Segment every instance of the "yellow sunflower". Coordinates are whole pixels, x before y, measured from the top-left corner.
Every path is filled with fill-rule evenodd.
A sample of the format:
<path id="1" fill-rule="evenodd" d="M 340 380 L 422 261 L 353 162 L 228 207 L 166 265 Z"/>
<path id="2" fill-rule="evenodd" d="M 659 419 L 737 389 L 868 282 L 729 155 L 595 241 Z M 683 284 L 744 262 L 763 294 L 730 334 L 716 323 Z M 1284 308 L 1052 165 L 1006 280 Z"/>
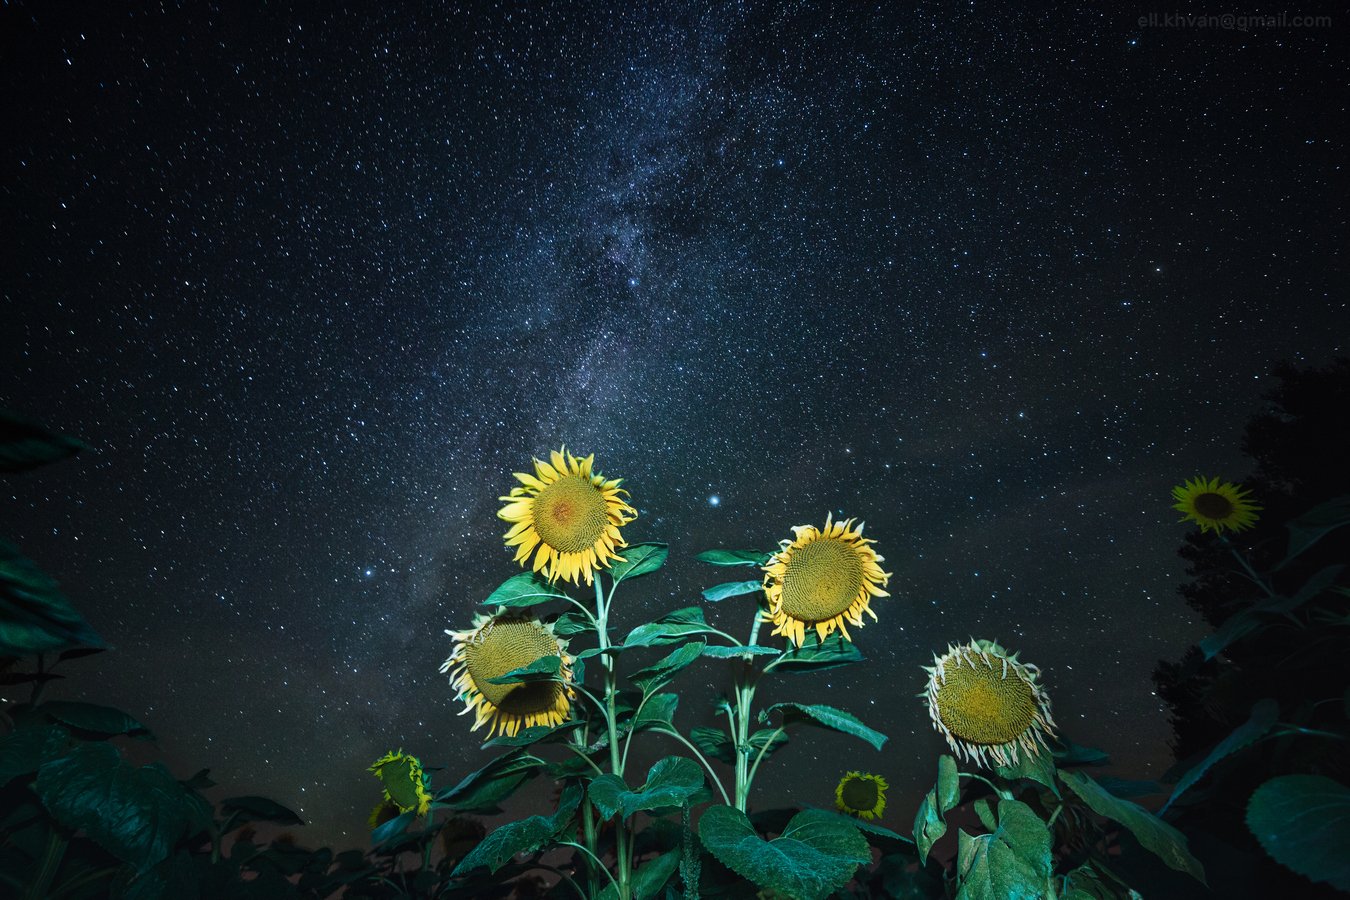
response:
<path id="1" fill-rule="evenodd" d="M 474 731 L 491 720 L 487 739 L 497 732 L 514 736 L 524 727 L 561 725 L 568 717 L 575 692 L 572 686 L 572 658 L 565 653 L 566 644 L 556 636 L 551 626 L 532 618 L 510 613 L 503 606 L 492 616 L 476 615 L 472 628 L 461 632 L 445 631 L 455 642 L 452 653 L 441 667 L 441 672 L 451 672 L 451 683 L 467 706 L 461 715 L 475 710 Z M 560 681 L 539 681 L 511 684 L 493 684 L 491 680 L 550 656 L 561 657 Z"/>
<path id="2" fill-rule="evenodd" d="M 879 775 L 850 771 L 841 779 L 836 789 L 835 794 L 837 808 L 842 812 L 868 820 L 880 818 L 884 812 L 886 801 L 885 795 L 889 784 Z"/>
<path id="3" fill-rule="evenodd" d="M 1184 514 L 1180 522 L 1190 520 L 1198 524 L 1202 532 L 1212 530 L 1219 534 L 1226 528 L 1235 532 L 1251 527 L 1257 519 L 1256 511 L 1264 508 L 1251 502 L 1249 491 L 1229 482 L 1222 482 L 1216 477 L 1208 480 L 1198 477 L 1172 489 L 1173 498 L 1178 501 L 1173 508 Z"/>
<path id="4" fill-rule="evenodd" d="M 394 805 L 402 812 L 414 812 L 420 817 L 428 813 L 432 797 L 429 792 L 429 778 L 424 772 L 419 759 L 405 753 L 401 750 L 387 753 L 368 768 L 384 785 L 384 800 Z M 372 813 L 373 820 L 379 811 Z"/>
<path id="5" fill-rule="evenodd" d="M 533 552 L 533 572 L 544 571 L 551 583 L 560 577 L 579 585 L 582 576 L 590 586 L 594 572 L 622 559 L 616 550 L 627 545 L 619 529 L 636 517 L 637 512 L 620 497 L 628 492 L 618 487 L 622 479 L 607 480 L 593 472 L 594 455 L 579 459 L 563 450 L 552 452 L 549 463 L 534 459 L 535 474 L 514 473 L 521 484 L 499 500 L 508 501 L 497 516 L 513 525 L 505 535 L 506 546 L 516 548 L 515 560 L 524 566 Z"/>
<path id="6" fill-rule="evenodd" d="M 776 627 L 772 634 L 786 636 L 798 646 L 802 645 L 807 627 L 813 627 L 822 641 L 837 629 L 850 641 L 845 621 L 862 628 L 864 612 L 877 620 L 870 606 L 871 598 L 890 596 L 882 588 L 892 576 L 879 568 L 884 559 L 871 548 L 874 540 L 862 538 L 863 523 L 852 529 L 853 519 L 835 523 L 828 514 L 823 530 L 810 525 L 794 526 L 795 541 L 782 540 L 778 551 L 765 563 L 763 583 L 770 617 Z"/>
<path id="7" fill-rule="evenodd" d="M 383 799 L 374 806 L 368 818 L 368 830 L 373 831 L 381 825 L 397 817 L 401 811 L 397 805 L 391 801 Z"/>
<path id="8" fill-rule="evenodd" d="M 1036 666 L 1021 663 L 996 643 L 980 640 L 954 647 L 949 645 L 943 657 L 934 656 L 934 667 L 923 667 L 930 675 L 926 691 L 918 696 L 926 700 L 934 728 L 943 734 L 956 756 L 988 766 L 991 758 L 996 765 L 1017 765 L 1020 751 L 1032 758 L 1047 749 L 1045 734 L 1054 735 L 1055 726 L 1051 714 L 1049 699 L 1038 683 L 1040 671 Z"/>

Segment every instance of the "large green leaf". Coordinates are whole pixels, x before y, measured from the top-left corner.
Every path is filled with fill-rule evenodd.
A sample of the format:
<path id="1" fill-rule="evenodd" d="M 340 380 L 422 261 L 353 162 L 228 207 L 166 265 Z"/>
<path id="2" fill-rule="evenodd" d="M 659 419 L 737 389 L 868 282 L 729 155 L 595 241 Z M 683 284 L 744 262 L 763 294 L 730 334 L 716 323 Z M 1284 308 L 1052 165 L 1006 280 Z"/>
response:
<path id="1" fill-rule="evenodd" d="M 614 562 L 610 568 L 610 576 L 616 584 L 621 581 L 628 580 L 656 571 L 663 566 L 668 556 L 668 547 L 665 543 L 649 542 L 630 545 L 619 549 L 619 553 L 624 561 Z"/>
<path id="2" fill-rule="evenodd" d="M 509 822 L 494 829 L 467 855 L 458 863 L 452 874 L 457 877 L 466 875 L 478 868 L 486 868 L 493 874 L 519 853 L 531 853 L 544 847 L 566 826 L 580 803 L 582 792 L 581 786 L 573 781 L 564 789 L 557 811 L 550 816 L 534 815 L 522 820 Z"/>
<path id="3" fill-rule="evenodd" d="M 729 806 L 718 805 L 705 810 L 699 823 L 699 837 L 711 854 L 730 869 L 760 887 L 799 900 L 822 900 L 848 883 L 859 866 L 871 862 L 871 852 L 866 840 L 852 824 L 816 810 L 806 810 L 794 816 L 778 838 L 767 842 L 758 834 L 744 814 Z"/>
<path id="4" fill-rule="evenodd" d="M 1108 754 L 1101 750 L 1077 744 L 1061 736 L 1052 751 L 1056 763 L 1059 767 L 1080 766 L 1103 766 L 1110 764 L 1110 758 Z"/>
<path id="5" fill-rule="evenodd" d="M 859 738 L 871 744 L 875 749 L 880 750 L 887 739 L 885 735 L 867 726 L 850 713 L 827 705 L 786 702 L 773 705 L 760 712 L 759 717 L 761 723 L 767 723 L 771 713 L 777 711 L 781 713 L 784 724 L 802 722 L 820 726 Z"/>
<path id="6" fill-rule="evenodd" d="M 1278 617 L 1286 617 L 1331 587 L 1344 569 L 1344 565 L 1333 565 L 1324 568 L 1308 579 L 1299 591 L 1290 597 L 1277 597 L 1263 603 L 1243 609 L 1226 619 L 1215 632 L 1205 637 L 1199 645 L 1207 661 L 1233 644 L 1265 626 Z"/>
<path id="7" fill-rule="evenodd" d="M 1225 757 L 1253 743 L 1265 735 L 1278 721 L 1280 711 L 1278 703 L 1268 698 L 1260 701 L 1254 706 L 1249 719 L 1216 745 L 1204 759 L 1185 773 L 1177 783 L 1171 795 L 1159 812 L 1160 817 L 1186 791 L 1190 788 L 1216 763 Z"/>
<path id="8" fill-rule="evenodd" d="M 1314 881 L 1328 883 L 1340 890 L 1350 892 L 1350 788 L 1325 776 L 1315 775 L 1284 775 L 1269 780 L 1256 789 L 1249 802 L 1246 819 L 1249 828 L 1269 855 L 1283 865 Z"/>
<path id="9" fill-rule="evenodd" d="M 532 606 L 556 600 L 567 600 L 568 596 L 537 573 L 529 572 L 522 572 L 506 580 L 482 602 L 483 606 L 520 608 Z"/>
<path id="10" fill-rule="evenodd" d="M 1008 780 L 1027 779 L 1035 781 L 1048 788 L 1058 797 L 1060 793 L 1056 777 L 1056 769 L 1053 754 L 1044 752 L 1030 753 L 1023 751 L 1018 754 L 1017 761 L 1010 766 L 995 765 L 994 770 L 1001 777 Z"/>
<path id="11" fill-rule="evenodd" d="M 478 770 L 464 777 L 459 783 L 436 794 L 435 801 L 439 805 L 463 812 L 491 813 L 496 811 L 499 802 L 509 796 L 521 783 L 537 774 L 545 765 L 543 760 L 519 750 L 514 750 L 492 761 Z"/>
<path id="12" fill-rule="evenodd" d="M 758 645 L 737 646 L 733 645 L 708 645 L 703 652 L 704 656 L 710 658 L 730 658 L 773 655 L 777 655 L 781 652 L 775 648 Z"/>
<path id="13" fill-rule="evenodd" d="M 703 590 L 702 595 L 705 600 L 711 602 L 717 602 L 729 597 L 763 593 L 763 584 L 761 580 L 747 580 L 745 581 L 723 583 Z"/>
<path id="14" fill-rule="evenodd" d="M 637 671 L 630 676 L 630 680 L 641 687 L 645 693 L 655 693 L 671 681 L 678 672 L 700 657 L 706 645 L 704 641 L 698 640 L 683 645 L 654 664 Z"/>
<path id="15" fill-rule="evenodd" d="M 191 814 L 183 787 L 158 763 L 139 768 L 123 761 L 111 743 L 82 743 L 65 756 L 41 765 L 36 782 L 36 790 L 45 807 L 61 824 L 73 830 L 82 830 L 105 850 L 143 873 L 165 858 L 187 829 Z"/>
<path id="16" fill-rule="evenodd" d="M 630 885 L 634 900 L 652 900 L 661 896 L 666 884 L 679 866 L 681 861 L 681 851 L 675 848 L 641 865 L 633 875 Z M 607 887 L 599 893 L 598 900 L 617 900 L 618 892 L 614 884 L 608 883 Z"/>
<path id="17" fill-rule="evenodd" d="M 56 433 L 6 410 L 0 410 L 0 472 L 19 472 L 67 458 L 88 447 L 84 444 L 72 438 Z"/>
<path id="18" fill-rule="evenodd" d="M 948 754 L 942 754 L 939 758 L 938 777 L 936 787 L 936 795 L 940 811 L 944 813 L 956 807 L 960 801 L 960 795 L 959 774 L 955 758 Z"/>
<path id="19" fill-rule="evenodd" d="M 669 613 L 656 621 L 635 627 L 624 640 L 621 649 L 652 646 L 660 646 L 678 642 L 685 637 L 700 634 L 713 633 L 714 629 L 706 622 L 702 609 L 698 607 L 687 607 Z"/>
<path id="20" fill-rule="evenodd" d="M 69 735 L 61 726 L 43 725 L 18 728 L 0 738 L 0 788 L 17 776 L 35 773 L 43 763 L 62 755 Z"/>
<path id="21" fill-rule="evenodd" d="M 678 706 L 679 696 L 673 693 L 659 693 L 648 697 L 642 704 L 632 723 L 633 730 L 639 730 L 646 727 L 653 727 L 664 726 L 673 729 L 673 717 Z"/>
<path id="22" fill-rule="evenodd" d="M 1052 881 L 1051 835 L 1045 823 L 1027 805 L 1016 800 L 1001 799 L 997 807 L 997 829 L 992 833 L 974 837 L 959 829 L 957 867 L 959 887 L 956 900 L 1034 900 L 1055 895 Z"/>
<path id="23" fill-rule="evenodd" d="M 925 862 L 932 847 L 948 830 L 937 800 L 936 790 L 930 790 L 921 803 L 917 812 L 913 828 L 914 838 L 921 864 Z"/>
<path id="24" fill-rule="evenodd" d="M 56 721 L 79 730 L 102 736 L 126 735 L 153 739 L 151 732 L 131 716 L 111 707 L 75 701 L 52 701 L 38 706 L 37 710 Z"/>
<path id="25" fill-rule="evenodd" d="M 264 821 L 284 825 L 304 825 L 303 820 L 292 810 L 268 798 L 250 795 L 228 798 L 220 803 L 220 809 L 226 813 L 239 813 L 235 821 Z"/>
<path id="26" fill-rule="evenodd" d="M 1314 508 L 1286 525 L 1289 535 L 1288 549 L 1284 559 L 1276 568 L 1282 568 L 1300 555 L 1329 532 L 1337 528 L 1350 524 L 1350 494 L 1327 501 Z"/>
<path id="27" fill-rule="evenodd" d="M 555 727 L 543 726 L 532 726 L 521 730 L 515 735 L 500 734 L 484 743 L 482 749 L 511 748 L 525 747 L 538 743 L 549 743 L 561 741 L 584 723 L 577 721 L 571 721 Z"/>
<path id="28" fill-rule="evenodd" d="M 797 673 L 816 672 L 861 661 L 864 656 L 853 643 L 843 638 L 841 633 L 835 632 L 821 642 L 814 631 L 810 631 L 801 647 L 790 647 L 779 660 L 772 661 L 769 665 L 780 671 Z"/>
<path id="29" fill-rule="evenodd" d="M 103 647 L 103 641 L 61 593 L 55 582 L 47 576 L 32 562 L 18 553 L 17 547 L 0 540 L 0 656 L 27 656 L 41 652 L 78 647 Z"/>
<path id="30" fill-rule="evenodd" d="M 1112 795 L 1089 777 L 1079 771 L 1059 771 L 1060 779 L 1096 813 L 1116 822 L 1129 830 L 1141 845 L 1152 852 L 1171 868 L 1189 874 L 1205 884 L 1204 867 L 1190 854 L 1185 836 L 1179 831 L 1136 804 Z"/>
<path id="31" fill-rule="evenodd" d="M 527 665 L 510 671 L 498 677 L 487 680 L 492 684 L 504 685 L 556 681 L 560 680 L 562 661 L 556 654 L 542 657 Z"/>
<path id="32" fill-rule="evenodd" d="M 622 778 L 613 773 L 598 776 L 592 781 L 588 791 L 588 798 L 607 819 L 619 813 L 625 821 L 638 811 L 649 811 L 679 807 L 696 795 L 704 785 L 704 776 L 699 764 L 686 758 L 673 756 L 662 759 L 653 765 L 643 786 L 635 790 L 628 789 Z"/>
<path id="33" fill-rule="evenodd" d="M 726 550 L 720 549 L 702 552 L 696 556 L 697 560 L 717 566 L 763 566 L 773 554 L 772 551 L 740 550 Z"/>

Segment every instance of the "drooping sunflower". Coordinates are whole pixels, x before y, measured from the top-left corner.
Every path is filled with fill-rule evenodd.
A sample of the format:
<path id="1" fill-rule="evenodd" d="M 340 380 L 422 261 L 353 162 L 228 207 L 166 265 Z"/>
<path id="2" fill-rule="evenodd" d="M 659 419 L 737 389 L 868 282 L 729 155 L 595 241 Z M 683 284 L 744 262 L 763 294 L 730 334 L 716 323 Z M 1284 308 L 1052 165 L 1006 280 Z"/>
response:
<path id="1" fill-rule="evenodd" d="M 386 754 L 368 768 L 382 783 L 384 790 L 384 800 L 394 805 L 402 812 L 415 812 L 418 817 L 427 815 L 432 798 L 429 791 L 429 780 L 418 758 L 404 753 L 401 749 Z M 377 809 L 372 818 L 378 813 Z"/>
<path id="2" fill-rule="evenodd" d="M 930 674 L 926 691 L 918 696 L 925 699 L 935 729 L 943 734 L 956 756 L 986 765 L 1017 765 L 1020 751 L 1032 758 L 1049 749 L 1044 736 L 1055 734 L 1049 699 L 1038 682 L 1040 671 L 1036 666 L 1019 662 L 1016 656 L 992 641 L 977 640 L 954 647 L 949 645 L 943 657 L 934 656 L 934 667 L 923 667 Z"/>
<path id="3" fill-rule="evenodd" d="M 380 826 L 397 817 L 401 811 L 398 805 L 388 800 L 383 799 L 374 806 L 368 818 L 368 830 L 373 831 Z"/>
<path id="4" fill-rule="evenodd" d="M 850 771 L 840 781 L 835 791 L 836 805 L 841 812 L 869 820 L 879 818 L 884 813 L 888 783 L 879 775 Z"/>
<path id="5" fill-rule="evenodd" d="M 822 641 L 837 629 L 850 640 L 845 621 L 862 628 L 864 611 L 876 620 L 870 604 L 872 598 L 890 596 L 883 588 L 892 576 L 879 568 L 884 559 L 872 549 L 873 540 L 862 538 L 863 523 L 853 528 L 853 518 L 837 523 L 829 515 L 822 530 L 809 525 L 793 526 L 795 540 L 781 540 L 779 550 L 765 563 L 763 583 L 770 617 L 776 627 L 772 634 L 787 636 L 797 647 L 802 645 L 807 628 L 814 628 Z"/>
<path id="6" fill-rule="evenodd" d="M 452 653 L 441 667 L 441 672 L 451 672 L 451 683 L 466 706 L 461 715 L 475 710 L 474 730 L 491 721 L 487 739 L 498 733 L 514 736 L 524 727 L 561 725 L 568 717 L 575 692 L 573 688 L 572 657 L 566 654 L 566 644 L 556 636 L 551 626 L 529 617 L 510 613 L 502 606 L 493 616 L 477 615 L 471 628 L 463 632 L 445 631 L 455 641 Z M 559 681 L 539 681 L 511 684 L 493 684 L 491 680 L 550 656 L 560 657 Z"/>
<path id="7" fill-rule="evenodd" d="M 579 459 L 563 450 L 552 452 L 548 463 L 534 458 L 535 474 L 513 473 L 522 484 L 500 499 L 508 503 L 498 513 L 498 517 L 513 524 L 504 537 L 508 547 L 516 547 L 515 560 L 524 566 L 534 552 L 533 571 L 544 572 L 551 583 L 561 577 L 578 585 L 582 576 L 590 586 L 594 572 L 622 559 L 616 550 L 627 545 L 619 530 L 638 515 L 635 510 L 620 497 L 628 492 L 619 486 L 623 479 L 607 480 L 593 471 L 594 455 Z"/>
<path id="8" fill-rule="evenodd" d="M 1251 527 L 1257 519 L 1256 512 L 1264 508 L 1251 502 L 1249 491 L 1229 482 L 1222 482 L 1217 477 L 1207 480 L 1203 477 L 1198 477 L 1172 489 L 1172 494 L 1177 503 L 1172 507 L 1183 514 L 1182 522 L 1190 520 L 1198 524 L 1202 532 L 1212 530 L 1219 535 L 1225 528 L 1235 532 Z"/>

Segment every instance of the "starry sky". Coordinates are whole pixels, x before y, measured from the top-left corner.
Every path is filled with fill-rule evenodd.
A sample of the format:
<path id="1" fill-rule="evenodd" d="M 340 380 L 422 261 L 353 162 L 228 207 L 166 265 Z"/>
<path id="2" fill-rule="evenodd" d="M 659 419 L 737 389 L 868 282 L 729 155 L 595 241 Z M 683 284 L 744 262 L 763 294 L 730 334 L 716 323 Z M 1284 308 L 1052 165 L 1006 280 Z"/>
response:
<path id="1" fill-rule="evenodd" d="M 931 653 L 966 637 L 995 638 L 1040 666 L 1060 724 L 1075 740 L 1111 751 L 1123 777 L 1158 777 L 1169 763 L 1169 726 L 1148 674 L 1205 632 L 1174 591 L 1183 574 L 1169 486 L 1199 472 L 1241 478 L 1240 434 L 1280 359 L 1313 366 L 1347 352 L 1345 59 L 1332 27 L 1195 28 L 1140 20 L 1155 9 L 1024 13 L 977 4 L 561 4 L 55 4 L 11 2 L 0 8 L 0 57 L 9 123 L 0 149 L 1 404 L 88 441 L 90 453 L 4 483 L 4 534 L 52 574 L 114 650 L 73 664 L 53 694 L 121 706 L 157 732 L 162 755 L 181 778 L 209 765 L 224 794 L 260 793 L 300 811 L 309 843 L 357 846 L 378 786 L 363 770 L 386 749 L 404 747 L 452 781 L 487 761 L 438 668 L 477 604 L 515 568 L 495 514 L 516 470 L 564 443 L 628 486 L 640 515 L 625 536 L 671 544 L 668 568 L 623 589 L 615 615 L 620 633 L 728 578 L 692 558 L 708 547 L 767 547 L 827 513 L 864 518 L 893 578 L 879 621 L 853 633 L 868 662 L 821 677 L 770 680 L 761 696 L 844 706 L 892 738 L 881 753 L 844 736 L 807 730 L 765 768 L 754 804 L 827 803 L 844 769 L 878 771 L 892 783 L 891 827 L 907 828 L 943 747 L 918 699 Z M 711 724 L 710 701 L 727 683 L 725 664 L 709 661 L 682 677 L 680 725 Z M 749 631 L 745 598 L 708 611 L 730 631 Z M 638 769 L 680 747 L 654 736 L 640 746 Z M 543 812 L 547 788 L 520 794 L 512 812 Z"/>

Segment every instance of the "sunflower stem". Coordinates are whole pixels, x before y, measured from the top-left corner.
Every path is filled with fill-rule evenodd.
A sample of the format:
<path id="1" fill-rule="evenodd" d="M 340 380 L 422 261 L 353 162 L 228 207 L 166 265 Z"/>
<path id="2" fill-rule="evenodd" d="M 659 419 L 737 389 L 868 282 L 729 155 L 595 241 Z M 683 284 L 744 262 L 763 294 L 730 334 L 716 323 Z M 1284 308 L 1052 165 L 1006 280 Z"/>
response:
<path id="1" fill-rule="evenodd" d="M 781 725 L 770 735 L 768 739 L 760 749 L 750 770 L 748 776 L 747 793 L 755 777 L 760 764 L 765 757 L 767 752 L 779 735 L 785 733 L 785 728 Z"/>
<path id="2" fill-rule="evenodd" d="M 608 612 L 618 583 L 612 583 L 607 601 L 600 574 L 596 573 L 594 583 L 598 616 L 597 631 L 601 659 L 605 675 L 605 714 L 611 760 L 611 771 L 622 779 L 624 762 L 618 740 L 615 701 L 617 690 L 617 680 L 613 655 L 604 652 L 610 648 L 608 629 Z M 616 828 L 616 857 L 618 876 L 615 886 L 620 900 L 630 900 L 630 879 L 629 862 L 627 857 L 628 827 L 626 821 L 620 821 Z"/>
<path id="3" fill-rule="evenodd" d="M 568 841 L 559 841 L 558 843 L 563 846 L 571 846 L 580 850 L 590 858 L 600 870 L 604 872 L 616 889 L 623 893 L 622 889 L 619 884 L 604 866 L 602 862 L 591 851 L 577 843 Z"/>
<path id="4" fill-rule="evenodd" d="M 1264 591 L 1268 597 L 1273 598 L 1277 596 L 1273 590 L 1254 570 L 1246 558 L 1231 542 L 1226 535 L 1220 532 L 1218 536 L 1220 540 L 1229 551 L 1238 561 L 1245 571 L 1250 579 Z"/>

